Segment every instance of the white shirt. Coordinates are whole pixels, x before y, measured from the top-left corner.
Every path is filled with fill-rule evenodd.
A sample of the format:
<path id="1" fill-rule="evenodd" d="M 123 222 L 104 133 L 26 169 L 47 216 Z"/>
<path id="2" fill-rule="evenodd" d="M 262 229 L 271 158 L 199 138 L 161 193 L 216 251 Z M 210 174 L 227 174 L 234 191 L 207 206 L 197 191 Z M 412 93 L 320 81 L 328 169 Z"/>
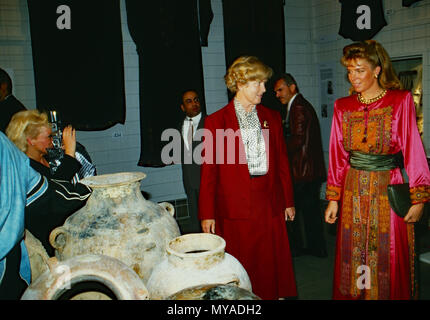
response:
<path id="1" fill-rule="evenodd" d="M 292 104 L 294 100 L 298 94 L 297 92 L 290 100 L 288 103 L 287 108 L 286 120 L 287 119 L 288 119 L 290 109 Z"/>
<path id="2" fill-rule="evenodd" d="M 187 149 L 189 149 L 187 136 L 188 138 L 189 122 L 191 118 L 193 125 L 193 137 L 194 137 L 197 130 L 197 128 L 201 118 L 201 113 L 198 114 L 198 115 L 192 118 L 186 117 L 183 124 L 182 129 L 182 133 L 184 142 Z"/>

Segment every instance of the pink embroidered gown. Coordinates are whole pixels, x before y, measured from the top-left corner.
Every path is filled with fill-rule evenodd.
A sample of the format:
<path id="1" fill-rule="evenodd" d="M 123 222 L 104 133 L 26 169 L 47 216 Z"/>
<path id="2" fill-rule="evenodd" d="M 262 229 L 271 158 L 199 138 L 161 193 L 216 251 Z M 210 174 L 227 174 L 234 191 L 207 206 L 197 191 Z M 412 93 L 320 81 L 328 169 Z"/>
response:
<path id="1" fill-rule="evenodd" d="M 407 224 L 390 209 L 387 194 L 387 185 L 404 183 L 400 168 L 384 171 L 363 171 L 350 168 L 348 152 L 353 151 L 384 155 L 402 152 L 406 172 L 409 178 L 410 190 L 412 203 L 427 202 L 430 198 L 430 174 L 423 145 L 417 128 L 414 103 L 410 92 L 401 90 L 389 90 L 384 97 L 368 105 L 359 102 L 356 95 L 339 99 L 335 102 L 329 149 L 329 163 L 326 199 L 339 201 L 338 224 L 333 291 L 333 299 L 410 299 L 416 297 L 417 287 L 415 271 L 414 230 L 413 224 Z M 362 281 L 365 273 L 368 281 Z M 360 266 L 367 266 L 367 269 L 360 269 Z M 363 284 L 371 284 L 366 289 Z"/>

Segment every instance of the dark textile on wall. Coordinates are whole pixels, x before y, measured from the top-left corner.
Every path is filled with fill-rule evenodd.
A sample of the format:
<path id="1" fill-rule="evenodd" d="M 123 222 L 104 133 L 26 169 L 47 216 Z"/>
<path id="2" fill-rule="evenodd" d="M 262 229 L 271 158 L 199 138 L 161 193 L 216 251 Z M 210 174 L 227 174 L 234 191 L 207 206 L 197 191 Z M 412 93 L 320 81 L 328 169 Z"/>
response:
<path id="1" fill-rule="evenodd" d="M 409 7 L 418 2 L 423 1 L 421 0 L 402 0 L 402 5 L 405 7 Z"/>
<path id="2" fill-rule="evenodd" d="M 197 2 L 199 6 L 199 18 L 200 16 L 199 23 L 201 46 L 207 47 L 208 45 L 208 37 L 210 29 L 210 25 L 213 19 L 213 12 L 211 6 L 211 1 L 209 0 L 197 0 Z"/>
<path id="3" fill-rule="evenodd" d="M 120 5 L 118 0 L 94 0 L 90 1 L 68 0 L 28 0 L 36 91 L 37 109 L 42 110 L 57 110 L 64 125 L 69 124 L 80 130 L 98 130 L 105 129 L 118 123 L 125 124 L 125 102 L 123 52 L 120 13 Z M 71 29 L 58 29 L 56 20 L 62 17 L 62 13 L 57 13 L 57 8 L 61 5 L 67 5 L 70 9 Z"/>
<path id="4" fill-rule="evenodd" d="M 275 74 L 285 72 L 285 54 L 284 9 L 283 0 L 223 0 L 224 37 L 226 66 L 228 68 L 235 59 L 243 55 L 251 55 L 256 56 L 266 64 L 272 68 Z M 274 76 L 266 85 L 267 91 L 262 100 L 262 104 L 270 108 L 279 110 L 280 105 L 273 92 L 273 88 Z M 233 97 L 229 92 L 229 100 Z"/>
<path id="5" fill-rule="evenodd" d="M 384 14 L 382 0 L 339 0 L 342 5 L 341 14 L 341 22 L 338 34 L 347 39 L 348 38 L 354 41 L 360 41 L 372 39 L 383 27 L 387 25 Z M 368 7 L 370 10 L 369 12 L 370 22 L 368 26 L 363 27 L 361 18 L 365 12 L 361 10 L 357 14 L 357 9 L 363 5 Z"/>
<path id="6" fill-rule="evenodd" d="M 197 13 L 197 0 L 166 0 L 154 1 L 126 0 L 127 18 L 129 31 L 136 45 L 139 61 L 139 79 L 141 138 L 141 153 L 138 165 L 155 167 L 164 165 L 161 159 L 161 151 L 166 142 L 161 142 L 161 135 L 164 130 L 170 128 L 176 128 L 177 124 L 183 119 L 183 113 L 180 108 L 182 91 L 192 88 L 198 91 L 200 99 L 202 112 L 205 112 L 204 89 L 199 24 Z M 203 19 L 212 16 L 208 14 L 200 17 L 200 25 L 207 25 L 211 23 Z M 210 10 L 210 1 L 208 1 L 205 9 Z"/>

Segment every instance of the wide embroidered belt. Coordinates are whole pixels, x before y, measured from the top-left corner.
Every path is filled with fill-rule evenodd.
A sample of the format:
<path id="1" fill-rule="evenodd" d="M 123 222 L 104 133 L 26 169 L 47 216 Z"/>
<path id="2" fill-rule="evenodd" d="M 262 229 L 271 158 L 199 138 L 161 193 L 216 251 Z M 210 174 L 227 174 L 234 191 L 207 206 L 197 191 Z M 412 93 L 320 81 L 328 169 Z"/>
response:
<path id="1" fill-rule="evenodd" d="M 375 154 L 369 154 L 356 151 L 350 151 L 350 163 L 351 167 L 358 170 L 369 171 L 385 171 L 393 169 L 399 167 L 403 167 L 402 157 L 401 153 L 385 155 Z"/>

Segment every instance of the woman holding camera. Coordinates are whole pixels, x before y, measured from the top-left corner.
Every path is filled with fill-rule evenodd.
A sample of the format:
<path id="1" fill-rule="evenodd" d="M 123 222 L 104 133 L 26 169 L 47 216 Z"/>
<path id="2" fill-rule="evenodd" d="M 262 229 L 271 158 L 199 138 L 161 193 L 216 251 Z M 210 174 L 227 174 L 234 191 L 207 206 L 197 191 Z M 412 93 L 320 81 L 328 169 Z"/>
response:
<path id="1" fill-rule="evenodd" d="M 30 158 L 30 166 L 42 175 L 51 180 L 61 180 L 70 182 L 75 174 L 79 171 L 81 164 L 75 159 L 76 137 L 75 129 L 70 126 L 63 129 L 63 136 L 64 156 L 61 160 L 61 164 L 57 168 L 57 170 L 53 173 L 50 168 L 49 162 L 46 158 L 48 148 L 52 148 L 52 130 L 47 115 L 36 110 L 27 110 L 16 113 L 12 118 L 6 130 L 6 134 L 13 143 Z M 37 238 L 41 241 L 49 256 L 54 256 L 54 250 L 49 243 L 49 233 L 56 227 L 63 224 L 66 217 L 74 211 L 53 207 L 36 214 L 25 214 L 25 227 Z"/>
<path id="2" fill-rule="evenodd" d="M 52 130 L 47 115 L 36 110 L 27 110 L 16 113 L 12 118 L 6 130 L 6 134 L 13 143 L 30 158 L 30 164 L 36 171 L 49 178 L 70 181 L 79 170 L 82 165 L 75 159 L 76 143 L 76 135 L 75 130 L 70 125 L 63 129 L 63 140 L 64 156 L 55 173 L 51 172 L 49 163 L 47 159 L 47 149 L 53 147 L 52 140 Z"/>

